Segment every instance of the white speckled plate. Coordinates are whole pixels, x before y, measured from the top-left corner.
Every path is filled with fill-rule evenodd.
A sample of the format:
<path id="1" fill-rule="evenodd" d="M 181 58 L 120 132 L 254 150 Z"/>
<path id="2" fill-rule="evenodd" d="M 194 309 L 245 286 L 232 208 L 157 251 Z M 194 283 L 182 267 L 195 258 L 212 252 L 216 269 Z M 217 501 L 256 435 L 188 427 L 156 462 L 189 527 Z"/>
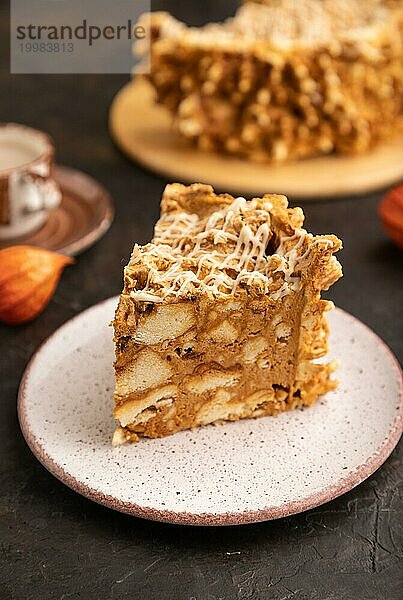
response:
<path id="1" fill-rule="evenodd" d="M 87 310 L 64 325 L 42 345 L 27 368 L 19 392 L 19 417 L 24 436 L 35 455 L 50 472 L 79 493 L 106 506 L 141 517 L 175 523 L 206 525 L 247 523 L 281 517 L 309 509 L 328 501 L 349 490 L 369 476 L 385 461 L 400 438 L 402 427 L 402 385 L 400 368 L 390 351 L 377 336 L 357 319 L 338 309 L 329 315 L 331 330 L 331 355 L 341 358 L 340 387 L 309 409 L 256 420 L 248 420 L 184 432 L 159 440 L 143 440 L 136 444 L 113 448 L 110 443 L 115 421 L 111 416 L 113 384 L 113 358 L 112 329 L 106 325 L 112 320 L 117 298 L 112 298 Z"/>

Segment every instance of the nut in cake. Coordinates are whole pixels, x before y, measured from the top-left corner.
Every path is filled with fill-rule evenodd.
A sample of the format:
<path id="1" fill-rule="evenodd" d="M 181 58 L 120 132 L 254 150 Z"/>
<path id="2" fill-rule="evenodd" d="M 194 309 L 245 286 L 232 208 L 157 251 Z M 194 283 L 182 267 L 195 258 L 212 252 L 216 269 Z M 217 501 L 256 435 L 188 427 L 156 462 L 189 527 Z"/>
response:
<path id="1" fill-rule="evenodd" d="M 303 229 L 304 214 L 300 208 L 289 208 L 285 196 L 269 195 L 249 201 L 226 194 L 216 195 L 211 186 L 199 184 L 187 186 L 173 184 L 166 187 L 161 204 L 161 216 L 156 225 L 152 242 L 144 246 L 136 245 L 124 274 L 124 286 L 114 320 L 116 351 L 115 416 L 118 422 L 113 444 L 136 440 L 140 437 L 162 437 L 181 430 L 216 422 L 269 415 L 311 404 L 322 394 L 336 387 L 330 375 L 335 365 L 316 362 L 326 353 L 328 332 L 325 313 L 332 305 L 321 298 L 321 291 L 329 288 L 341 275 L 341 266 L 333 255 L 342 245 L 334 235 L 314 236 Z"/>

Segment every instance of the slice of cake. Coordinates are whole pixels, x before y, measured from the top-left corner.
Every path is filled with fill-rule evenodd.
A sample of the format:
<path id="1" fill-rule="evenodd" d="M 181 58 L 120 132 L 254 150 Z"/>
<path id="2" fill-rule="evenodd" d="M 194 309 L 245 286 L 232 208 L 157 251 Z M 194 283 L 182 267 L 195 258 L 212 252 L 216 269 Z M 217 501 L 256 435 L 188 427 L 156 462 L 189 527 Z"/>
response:
<path id="1" fill-rule="evenodd" d="M 113 439 L 114 445 L 143 437 L 163 437 L 185 429 L 221 421 L 269 415 L 311 404 L 322 394 L 334 388 L 336 384 L 330 377 L 334 365 L 315 362 L 327 352 L 327 326 L 324 314 L 332 305 L 320 297 L 321 290 L 325 290 L 341 276 L 341 266 L 332 254 L 341 248 L 341 241 L 333 235 L 313 236 L 302 228 L 304 216 L 300 208 L 289 209 L 285 196 L 270 195 L 248 201 L 225 194 L 217 196 L 211 186 L 199 184 L 187 186 L 173 184 L 167 186 L 162 198 L 161 213 L 152 242 L 144 246 L 135 246 L 129 263 L 124 272 L 124 286 L 114 320 L 116 351 L 115 416 L 119 424 Z"/>
<path id="2" fill-rule="evenodd" d="M 344 154 L 364 152 L 382 140 L 387 140 L 403 130 L 402 100 L 403 94 L 403 14 L 401 2 L 370 0 L 265 0 L 261 3 L 249 2 L 242 5 L 234 17 L 221 24 L 210 24 L 200 28 L 190 28 L 167 13 L 151 13 L 151 71 L 148 77 L 156 91 L 156 100 L 172 111 L 174 128 L 183 136 L 202 149 L 232 154 L 258 161 L 280 161 L 336 152 Z"/>

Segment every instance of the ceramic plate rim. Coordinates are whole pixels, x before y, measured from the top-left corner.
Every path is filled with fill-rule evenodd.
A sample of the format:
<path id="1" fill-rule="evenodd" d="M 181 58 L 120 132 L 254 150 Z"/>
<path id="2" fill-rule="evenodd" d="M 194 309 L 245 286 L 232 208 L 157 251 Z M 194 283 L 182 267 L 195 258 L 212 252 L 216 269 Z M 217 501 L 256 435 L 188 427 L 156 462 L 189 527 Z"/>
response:
<path id="1" fill-rule="evenodd" d="M 98 218 L 97 222 L 93 229 L 85 233 L 80 239 L 71 241 L 66 245 L 59 249 L 59 252 L 71 256 L 75 256 L 83 252 L 91 247 L 107 233 L 113 222 L 115 214 L 114 204 L 111 195 L 102 183 L 87 173 L 78 169 L 62 164 L 56 163 L 53 171 L 60 177 L 68 177 L 75 173 L 77 173 L 91 185 L 98 192 L 100 197 L 102 197 L 105 208 L 105 211 L 101 218 Z M 69 184 L 64 181 L 64 188 L 69 191 Z"/>
<path id="2" fill-rule="evenodd" d="M 124 502 L 110 495 L 105 494 L 78 480 L 72 475 L 68 473 L 49 456 L 30 429 L 25 409 L 26 389 L 31 370 L 44 349 L 65 327 L 103 305 L 119 299 L 115 296 L 104 300 L 89 307 L 65 322 L 40 344 L 29 361 L 22 377 L 18 392 L 17 409 L 20 426 L 24 437 L 33 454 L 50 473 L 71 489 L 90 500 L 119 512 L 154 521 L 174 524 L 206 526 L 247 524 L 277 519 L 306 511 L 326 503 L 350 491 L 369 477 L 386 461 L 398 443 L 402 434 L 403 414 L 403 377 L 399 362 L 387 344 L 367 325 L 343 309 L 336 307 L 335 310 L 340 312 L 350 319 L 359 323 L 369 334 L 373 336 L 381 348 L 387 355 L 396 373 L 396 377 L 399 382 L 399 403 L 389 435 L 366 461 L 332 485 L 327 486 L 299 500 L 288 501 L 284 506 L 267 507 L 263 509 L 245 511 L 237 513 L 230 512 L 220 513 L 201 513 L 179 512 L 146 507 L 130 502 Z"/>

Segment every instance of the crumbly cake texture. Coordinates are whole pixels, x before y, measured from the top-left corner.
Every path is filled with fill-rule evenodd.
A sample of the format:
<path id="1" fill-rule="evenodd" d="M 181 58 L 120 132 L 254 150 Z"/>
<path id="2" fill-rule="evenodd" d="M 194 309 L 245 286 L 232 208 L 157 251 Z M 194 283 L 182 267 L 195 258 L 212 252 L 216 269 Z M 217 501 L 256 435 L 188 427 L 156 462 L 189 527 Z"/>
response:
<path id="1" fill-rule="evenodd" d="M 403 131 L 402 99 L 403 95 L 403 13 L 401 1 L 356 0 L 267 0 L 261 3 L 249 2 L 242 5 L 234 17 L 221 24 L 210 24 L 201 28 L 190 28 L 163 11 L 147 14 L 147 23 L 151 23 L 151 68 L 148 78 L 156 90 L 156 100 L 171 110 L 175 129 L 183 136 L 202 149 L 237 155 L 261 162 L 280 161 L 331 153 L 352 154 L 365 152 L 378 143 Z"/>
<path id="2" fill-rule="evenodd" d="M 325 313 L 332 305 L 319 296 L 341 276 L 341 266 L 333 255 L 342 245 L 334 235 L 314 236 L 302 229 L 304 217 L 301 208 L 289 209 L 286 196 L 268 195 L 248 201 L 225 194 L 217 196 L 211 186 L 200 184 L 187 185 L 171 184 L 165 190 L 161 204 L 161 216 L 156 225 L 153 240 L 145 246 L 135 246 L 129 263 L 124 272 L 124 286 L 114 320 L 116 359 L 115 417 L 119 423 L 112 442 L 116 445 L 144 437 L 163 437 L 181 430 L 222 421 L 276 414 L 282 411 L 312 404 L 318 397 L 337 385 L 330 377 L 335 365 L 316 362 L 326 353 L 328 332 Z"/>

